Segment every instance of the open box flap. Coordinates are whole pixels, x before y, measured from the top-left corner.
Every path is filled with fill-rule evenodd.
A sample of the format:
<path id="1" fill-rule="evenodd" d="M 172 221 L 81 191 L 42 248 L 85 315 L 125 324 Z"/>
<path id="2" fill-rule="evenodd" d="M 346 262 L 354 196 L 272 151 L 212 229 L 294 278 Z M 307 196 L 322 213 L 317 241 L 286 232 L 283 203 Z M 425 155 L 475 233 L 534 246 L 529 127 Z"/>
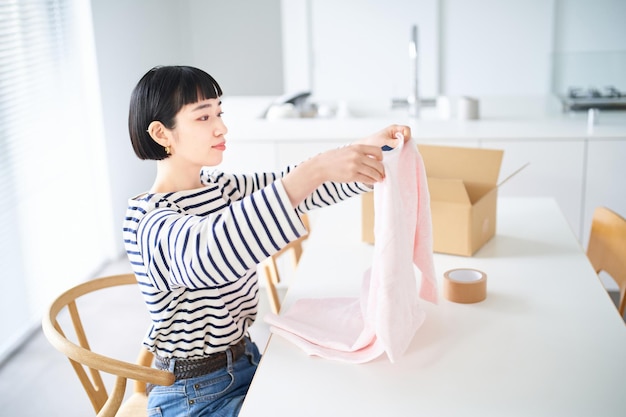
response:
<path id="1" fill-rule="evenodd" d="M 469 205 L 471 204 L 465 185 L 462 180 L 456 179 L 437 178 L 429 177 L 427 179 L 429 192 L 431 201 L 462 204 Z"/>
<path id="2" fill-rule="evenodd" d="M 498 188 L 515 176 L 529 165 L 530 165 L 530 162 L 528 162 L 522 166 L 506 177 L 497 184 L 497 186 Z"/>
<path id="3" fill-rule="evenodd" d="M 503 156 L 503 150 L 427 145 L 419 144 L 418 149 L 423 158 L 426 171 L 428 177 L 443 179 L 459 179 L 469 183 L 476 183 L 496 185 L 498 180 L 500 168 Z"/>

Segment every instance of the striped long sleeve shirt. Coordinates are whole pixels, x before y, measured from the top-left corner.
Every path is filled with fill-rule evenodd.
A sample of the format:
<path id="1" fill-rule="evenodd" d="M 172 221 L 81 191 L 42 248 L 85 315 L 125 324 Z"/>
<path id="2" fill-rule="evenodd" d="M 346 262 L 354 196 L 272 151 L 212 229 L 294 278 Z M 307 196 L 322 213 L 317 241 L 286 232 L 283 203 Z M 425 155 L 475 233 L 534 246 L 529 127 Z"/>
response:
<path id="1" fill-rule="evenodd" d="M 144 194 L 130 199 L 123 227 L 124 245 L 153 322 L 143 342 L 149 350 L 162 357 L 190 358 L 208 355 L 225 349 L 242 338 L 256 317 L 259 292 L 256 271 L 257 264 L 307 232 L 298 215 L 314 208 L 328 206 L 371 189 L 361 183 L 325 183 L 309 196 L 294 211 L 280 179 L 289 169 L 277 174 L 233 175 L 203 170 L 200 175 L 204 188 L 168 193 Z"/>

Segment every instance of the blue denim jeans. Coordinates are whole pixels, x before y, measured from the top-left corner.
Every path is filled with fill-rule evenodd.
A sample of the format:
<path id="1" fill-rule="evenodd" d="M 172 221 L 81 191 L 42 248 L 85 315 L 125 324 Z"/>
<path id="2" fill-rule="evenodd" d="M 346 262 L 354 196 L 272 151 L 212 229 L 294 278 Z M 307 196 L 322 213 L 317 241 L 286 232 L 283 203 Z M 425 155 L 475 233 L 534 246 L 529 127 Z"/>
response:
<path id="1" fill-rule="evenodd" d="M 245 354 L 236 361 L 232 361 L 231 351 L 227 351 L 227 366 L 220 370 L 199 377 L 179 380 L 170 386 L 156 386 L 150 391 L 148 399 L 148 417 L 197 417 L 201 416 L 222 417 L 234 417 L 238 415 L 244 399 L 261 356 L 257 347 L 250 339 L 246 337 Z"/>

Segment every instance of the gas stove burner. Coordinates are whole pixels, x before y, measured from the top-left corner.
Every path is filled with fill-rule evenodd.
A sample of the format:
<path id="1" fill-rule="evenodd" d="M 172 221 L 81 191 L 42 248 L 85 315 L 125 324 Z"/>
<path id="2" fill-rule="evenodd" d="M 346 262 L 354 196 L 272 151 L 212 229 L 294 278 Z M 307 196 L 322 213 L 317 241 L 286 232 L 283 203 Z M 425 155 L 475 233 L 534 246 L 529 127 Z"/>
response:
<path id="1" fill-rule="evenodd" d="M 626 93 L 622 93 L 616 88 L 612 86 L 608 86 L 601 91 L 595 87 L 591 87 L 585 90 L 581 88 L 574 87 L 568 88 L 568 97 L 575 99 L 598 98 L 615 98 L 626 97 Z"/>
<path id="2" fill-rule="evenodd" d="M 562 97 L 563 106 L 565 111 L 575 111 L 592 109 L 593 108 L 603 110 L 626 110 L 626 92 L 622 92 L 614 86 L 608 86 L 601 90 L 595 87 L 585 89 L 577 87 L 569 87 L 566 97 Z"/>

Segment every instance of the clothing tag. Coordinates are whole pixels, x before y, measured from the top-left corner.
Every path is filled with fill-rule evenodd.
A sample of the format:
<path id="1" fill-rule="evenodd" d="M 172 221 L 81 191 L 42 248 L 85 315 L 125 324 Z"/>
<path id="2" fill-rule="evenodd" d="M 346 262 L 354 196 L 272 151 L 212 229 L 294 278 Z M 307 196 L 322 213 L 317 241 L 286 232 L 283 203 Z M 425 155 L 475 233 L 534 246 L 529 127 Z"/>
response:
<path id="1" fill-rule="evenodd" d="M 395 135 L 396 139 L 400 141 L 397 147 L 397 148 L 401 148 L 404 142 L 404 136 L 402 133 L 398 132 Z M 384 151 L 390 151 L 395 149 L 397 149 L 387 145 L 385 145 L 381 148 L 383 152 Z"/>

